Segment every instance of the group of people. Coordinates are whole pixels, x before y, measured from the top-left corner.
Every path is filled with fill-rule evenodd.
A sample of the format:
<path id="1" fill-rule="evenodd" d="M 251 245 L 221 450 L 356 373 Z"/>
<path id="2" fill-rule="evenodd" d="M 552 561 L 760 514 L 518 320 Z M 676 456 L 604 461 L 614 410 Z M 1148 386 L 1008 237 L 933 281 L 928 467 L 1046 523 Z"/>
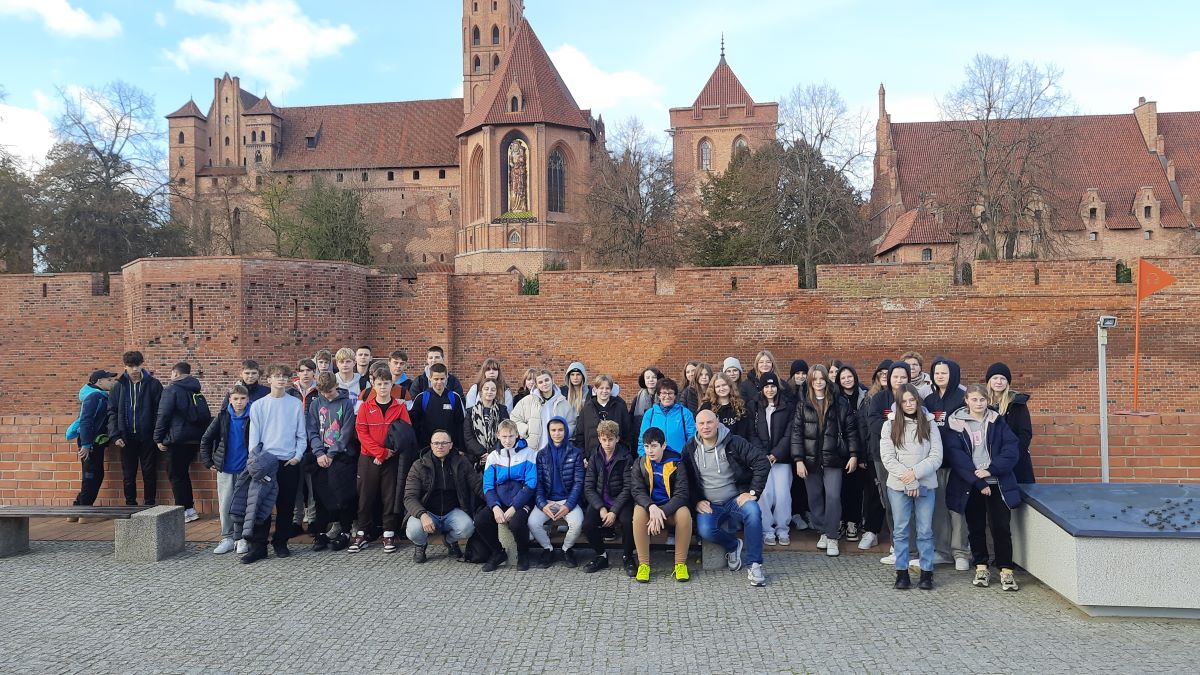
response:
<path id="1" fill-rule="evenodd" d="M 895 588 L 911 588 L 910 566 L 919 570 L 918 589 L 932 589 L 935 563 L 976 570 L 972 584 L 988 586 L 997 567 L 1003 590 L 1016 590 L 1009 513 L 1021 503 L 1018 483 L 1033 483 L 1028 396 L 1011 389 L 1012 372 L 1001 362 L 989 367 L 982 382 L 964 386 L 957 362 L 936 356 L 927 372 L 920 353 L 881 362 L 866 383 L 849 364 L 793 362 L 785 379 L 771 351 L 759 351 L 749 372 L 732 356 L 717 370 L 700 360 L 687 363 L 678 382 L 655 367 L 645 367 L 628 402 L 608 374 L 590 378 L 583 362 L 568 365 L 561 386 L 547 368 L 528 368 L 511 388 L 497 359 L 485 359 L 467 391 L 449 370 L 441 347 L 428 348 L 423 372 L 410 379 L 407 354 L 400 349 L 377 361 L 367 346 L 320 352 L 292 367 L 247 361 L 213 416 L 188 362 L 174 364 L 166 388 L 146 368 L 140 351 L 123 354 L 123 373 L 96 370 L 80 391 L 81 413 L 68 435 L 77 439 L 84 477 L 76 505 L 94 504 L 103 476 L 103 453 L 109 445 L 120 449 L 126 504 L 137 505 L 137 469 L 143 471 L 143 504 L 154 504 L 158 457 L 163 452 L 174 497 L 189 521 L 197 519 L 189 470 L 196 458 L 216 476 L 222 538 L 213 553 L 237 552 L 244 563 L 289 555 L 288 540 L 306 530 L 314 536 L 313 550 L 396 552 L 401 535 L 412 543 L 415 563 L 427 561 L 430 536 L 441 535 L 448 557 L 482 564 L 484 573 L 513 562 L 519 571 L 560 562 L 592 573 L 609 567 L 607 544 L 620 539 L 625 573 L 641 582 L 650 581 L 650 539 L 663 533 L 674 539 L 674 580 L 688 581 L 687 553 L 694 533 L 723 547 L 729 570 L 746 568 L 750 585 L 765 586 L 764 546 L 789 545 L 791 529 L 819 531 L 818 549 L 837 557 L 842 539 L 868 550 L 878 544 L 885 518 L 891 519 L 892 549 L 882 562 L 895 566 Z M 593 557 L 582 562 L 575 546 L 585 536 Z M 517 558 L 511 561 L 501 540 L 507 529 Z"/>

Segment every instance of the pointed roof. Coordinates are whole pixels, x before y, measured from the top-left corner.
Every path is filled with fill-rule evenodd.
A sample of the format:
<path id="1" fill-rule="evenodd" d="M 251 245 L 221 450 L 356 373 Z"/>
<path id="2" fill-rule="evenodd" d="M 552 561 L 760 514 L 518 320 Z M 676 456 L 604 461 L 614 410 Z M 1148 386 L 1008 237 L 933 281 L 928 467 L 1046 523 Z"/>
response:
<path id="1" fill-rule="evenodd" d="M 201 120 L 207 120 L 191 98 L 187 103 L 174 112 L 166 116 L 166 119 L 195 117 Z"/>
<path id="2" fill-rule="evenodd" d="M 698 112 L 703 107 L 724 107 L 736 105 L 744 105 L 750 108 L 754 106 L 754 101 L 727 63 L 722 45 L 722 53 L 718 64 L 707 82 L 692 106 Z"/>
<path id="3" fill-rule="evenodd" d="M 591 130 L 591 126 L 579 107 L 527 20 L 523 19 L 483 95 L 464 122 L 458 134 L 463 135 L 486 125 L 544 123 L 567 127 Z M 519 113 L 508 112 L 509 92 L 519 88 L 524 101 L 524 107 Z"/>
<path id="4" fill-rule="evenodd" d="M 270 114 L 278 116 L 279 114 L 279 109 L 274 106 L 265 94 L 264 97 L 243 113 L 248 115 L 253 114 Z"/>

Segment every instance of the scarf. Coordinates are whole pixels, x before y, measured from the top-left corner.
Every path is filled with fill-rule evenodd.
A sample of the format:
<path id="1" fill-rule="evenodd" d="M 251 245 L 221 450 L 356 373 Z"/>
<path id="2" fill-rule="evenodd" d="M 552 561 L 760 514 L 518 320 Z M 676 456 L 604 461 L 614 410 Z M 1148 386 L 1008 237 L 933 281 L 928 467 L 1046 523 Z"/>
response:
<path id="1" fill-rule="evenodd" d="M 488 452 L 497 447 L 496 433 L 499 422 L 499 414 L 497 406 L 487 407 L 480 401 L 471 410 L 471 424 L 475 437 Z"/>

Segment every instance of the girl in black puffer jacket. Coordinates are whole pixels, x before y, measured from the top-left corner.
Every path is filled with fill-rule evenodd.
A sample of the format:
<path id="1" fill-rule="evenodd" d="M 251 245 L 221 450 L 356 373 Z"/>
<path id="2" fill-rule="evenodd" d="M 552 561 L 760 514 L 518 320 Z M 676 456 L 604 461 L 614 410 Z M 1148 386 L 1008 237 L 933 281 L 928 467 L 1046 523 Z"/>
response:
<path id="1" fill-rule="evenodd" d="M 792 402 L 787 398 L 776 373 L 768 372 L 760 377 L 761 392 L 754 407 L 751 443 L 767 455 L 771 465 L 767 483 L 760 501 L 762 515 L 764 543 L 768 545 L 786 545 L 790 544 L 789 523 L 792 514 L 791 492 L 792 476 L 790 445 L 791 439 L 791 426 L 794 410 Z"/>
<path id="2" fill-rule="evenodd" d="M 839 554 L 838 543 L 841 515 L 841 488 L 845 471 L 856 471 L 860 449 L 860 439 L 857 426 L 857 416 L 842 397 L 830 386 L 826 368 L 818 363 L 810 369 L 807 380 L 807 395 L 797 401 L 791 430 L 791 452 L 797 476 L 805 480 L 814 527 L 822 533 L 817 546 L 833 557 Z"/>

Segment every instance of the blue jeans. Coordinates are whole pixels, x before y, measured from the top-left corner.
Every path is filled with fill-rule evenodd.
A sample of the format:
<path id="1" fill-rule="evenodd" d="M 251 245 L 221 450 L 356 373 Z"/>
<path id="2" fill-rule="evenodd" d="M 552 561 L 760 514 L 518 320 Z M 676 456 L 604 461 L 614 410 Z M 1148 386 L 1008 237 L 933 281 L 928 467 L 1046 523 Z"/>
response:
<path id="1" fill-rule="evenodd" d="M 757 500 L 749 500 L 739 508 L 735 497 L 723 502 L 711 502 L 712 513 L 696 512 L 696 523 L 698 532 L 703 539 L 715 542 L 730 552 L 736 550 L 738 540 L 734 534 L 740 527 L 745 529 L 745 546 L 743 556 L 745 564 L 763 563 L 763 537 L 762 514 Z"/>
<path id="2" fill-rule="evenodd" d="M 888 488 L 887 493 L 893 516 L 893 543 L 897 570 L 907 569 L 909 561 L 909 527 L 915 511 L 917 540 L 921 571 L 933 571 L 934 549 L 933 520 L 937 491 L 929 488 L 922 488 L 922 496 L 910 497 L 904 492 Z"/>
<path id="3" fill-rule="evenodd" d="M 474 522 L 471 516 L 460 509 L 454 509 L 442 517 L 429 512 L 425 512 L 434 522 L 435 532 L 440 532 L 444 534 L 444 540 L 447 545 L 467 540 L 474 533 Z M 429 534 L 424 531 L 420 518 L 410 517 L 407 522 L 406 531 L 408 539 L 417 546 L 427 546 Z"/>

